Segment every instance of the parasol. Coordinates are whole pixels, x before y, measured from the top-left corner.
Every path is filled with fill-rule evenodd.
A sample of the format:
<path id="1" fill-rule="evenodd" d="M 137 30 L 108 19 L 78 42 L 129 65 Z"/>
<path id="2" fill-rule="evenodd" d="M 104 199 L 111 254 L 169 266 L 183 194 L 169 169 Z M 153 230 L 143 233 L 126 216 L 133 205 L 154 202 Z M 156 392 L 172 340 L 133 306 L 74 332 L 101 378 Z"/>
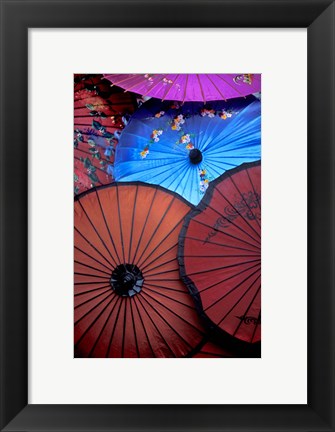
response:
<path id="1" fill-rule="evenodd" d="M 179 254 L 180 269 L 182 278 L 187 285 L 196 303 L 198 310 L 211 326 L 221 331 L 223 335 L 228 334 L 242 341 L 252 343 L 259 342 L 261 338 L 261 165 L 259 161 L 240 166 L 225 173 L 211 184 L 202 202 L 187 217 L 180 235 Z"/>
<path id="2" fill-rule="evenodd" d="M 74 193 L 78 194 L 94 186 L 109 183 L 113 180 L 113 172 L 114 152 L 120 133 L 126 121 L 125 116 L 134 112 L 136 105 L 136 99 L 130 94 L 126 94 L 120 89 L 116 87 L 111 88 L 107 81 L 100 75 L 87 75 L 75 75 L 74 80 Z"/>
<path id="3" fill-rule="evenodd" d="M 114 173 L 117 181 L 142 181 L 154 184 L 158 184 L 179 194 L 192 203 L 197 204 L 202 198 L 210 181 L 221 175 L 225 170 L 233 168 L 244 162 L 254 161 L 260 159 L 261 139 L 261 106 L 259 101 L 252 96 L 242 98 L 226 102 L 214 102 L 209 105 L 204 105 L 200 103 L 186 103 L 181 106 L 177 103 L 162 103 L 153 99 L 145 103 L 132 117 L 129 123 L 122 132 L 116 152 Z"/>
<path id="4" fill-rule="evenodd" d="M 232 358 L 241 357 L 237 353 L 229 349 L 225 348 L 224 348 L 210 340 L 206 337 L 203 341 L 202 345 L 200 345 L 198 350 L 191 356 L 194 358 Z"/>
<path id="5" fill-rule="evenodd" d="M 75 197 L 75 243 L 74 320 L 75 357 L 183 357 L 193 350 L 201 341 L 204 335 L 203 325 L 196 311 L 193 300 L 186 287 L 180 279 L 177 252 L 178 235 L 184 219 L 191 207 L 177 195 L 158 187 L 139 183 L 115 183 L 94 189 Z"/>
<path id="6" fill-rule="evenodd" d="M 146 74 L 104 74 L 105 78 L 109 80 L 112 84 L 141 95 L 157 98 L 162 100 L 204 102 L 219 100 L 225 100 L 249 95 L 261 91 L 261 74 L 155 74 Z"/>

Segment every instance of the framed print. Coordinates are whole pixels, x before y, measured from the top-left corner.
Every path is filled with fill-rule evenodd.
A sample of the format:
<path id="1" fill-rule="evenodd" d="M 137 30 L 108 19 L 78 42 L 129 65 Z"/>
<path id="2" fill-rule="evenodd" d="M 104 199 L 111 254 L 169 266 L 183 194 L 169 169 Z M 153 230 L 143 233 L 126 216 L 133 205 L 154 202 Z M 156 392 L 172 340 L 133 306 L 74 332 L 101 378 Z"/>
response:
<path id="1" fill-rule="evenodd" d="M 284 430 L 333 431 L 332 323 L 333 305 L 333 232 L 334 2 L 326 1 L 200 2 L 36 2 L 4 1 L 2 5 L 1 214 L 2 225 L 1 286 L 2 349 L 1 354 L 1 429 L 6 430 Z M 262 266 L 262 297 L 259 290 Z"/>
<path id="2" fill-rule="evenodd" d="M 30 258 L 33 266 L 30 271 L 29 334 L 29 400 L 31 404 L 88 403 L 116 404 L 141 402 L 145 404 L 183 404 L 187 403 L 204 404 L 218 403 L 222 404 L 243 403 L 307 403 L 307 387 L 306 370 L 307 363 L 306 344 L 307 340 L 306 317 L 306 281 L 303 276 L 306 272 L 306 259 L 303 252 L 306 248 L 306 193 L 307 187 L 306 162 L 302 163 L 307 157 L 306 116 L 307 108 L 306 79 L 307 33 L 305 29 L 297 30 L 235 29 L 206 30 L 180 29 L 132 29 L 74 30 L 30 29 L 29 33 L 30 95 L 31 106 L 29 112 L 31 137 L 29 146 L 32 165 L 30 181 L 32 194 L 30 202 L 31 222 Z M 216 133 L 229 131 L 242 113 L 242 118 L 253 107 L 258 108 L 249 114 L 254 121 L 245 123 L 243 143 L 249 152 L 256 152 L 255 158 L 259 158 L 259 121 L 261 121 L 262 193 L 263 198 L 262 213 L 262 231 L 269 234 L 262 237 L 262 298 L 263 302 L 262 323 L 262 352 L 259 353 L 260 344 L 229 338 L 225 329 L 216 329 L 215 344 L 227 351 L 218 355 L 227 355 L 223 358 L 203 358 L 193 356 L 208 355 L 210 344 L 199 353 L 199 349 L 204 339 L 199 341 L 200 331 L 191 326 L 199 322 L 197 317 L 203 313 L 196 303 L 188 303 L 192 289 L 175 274 L 166 273 L 172 277 L 157 274 L 153 276 L 161 279 L 158 289 L 164 296 L 151 291 L 149 274 L 143 274 L 145 280 L 140 292 L 128 299 L 121 298 L 113 310 L 114 302 L 104 310 L 113 296 L 115 303 L 120 296 L 115 297 L 109 286 L 113 270 L 109 266 L 123 256 L 121 237 L 118 233 L 121 219 L 123 240 L 126 259 L 132 259 L 128 252 L 134 249 L 134 256 L 140 258 L 150 237 L 146 236 L 148 226 L 154 225 L 154 233 L 165 233 L 161 238 L 171 241 L 178 230 L 180 237 L 184 235 L 178 227 L 167 237 L 174 224 L 167 232 L 155 230 L 159 224 L 149 223 L 139 225 L 141 213 L 143 221 L 157 215 L 161 220 L 169 206 L 162 207 L 164 213 L 159 213 L 156 199 L 151 205 L 151 198 L 161 193 L 157 188 L 163 187 L 168 194 L 165 203 L 172 198 L 176 198 L 171 205 L 175 209 L 175 203 L 182 199 L 187 206 L 195 205 L 184 195 L 185 191 L 194 192 L 196 200 L 201 197 L 200 181 L 206 184 L 206 177 L 202 180 L 203 172 L 197 172 L 198 164 L 193 164 L 196 176 L 193 181 L 188 181 L 184 192 L 184 182 L 180 190 L 181 194 L 160 184 L 151 184 L 149 179 L 141 178 L 141 182 L 146 184 L 145 194 L 138 193 L 135 207 L 135 194 L 130 194 L 133 184 L 129 185 L 127 195 L 130 199 L 124 200 L 122 185 L 117 190 L 107 191 L 113 168 L 117 169 L 118 149 L 124 148 L 123 136 L 129 139 L 134 135 L 128 133 L 129 129 L 140 124 L 141 128 L 132 146 L 139 142 L 143 148 L 135 149 L 133 156 L 141 159 L 130 162 L 138 163 L 141 167 L 157 159 L 157 151 L 169 149 L 176 158 L 176 152 L 190 164 L 188 144 L 198 145 L 211 140 L 212 136 L 207 134 L 212 130 L 212 126 L 216 124 Z M 100 74 L 87 76 L 85 73 L 73 76 L 73 71 L 87 71 L 87 52 L 94 52 L 94 66 L 98 72 L 110 70 L 110 58 L 104 55 L 104 47 L 122 43 L 128 48 L 124 52 L 120 50 L 118 57 L 120 72 L 138 73 L 144 67 L 157 73 L 169 69 L 173 63 L 174 70 L 180 74 L 180 79 L 190 72 L 187 79 L 189 83 L 192 71 L 207 72 L 205 80 L 209 81 L 213 71 L 225 70 L 229 74 L 215 78 L 223 82 L 234 83 L 236 70 L 262 72 L 261 80 L 262 94 L 257 97 L 253 94 L 240 98 L 228 98 L 227 102 L 220 100 L 208 101 L 206 105 L 201 101 L 183 102 L 176 100 L 173 108 L 168 108 L 171 101 L 152 98 L 146 101 L 131 114 L 132 102 L 136 94 L 129 89 L 125 92 L 120 85 L 114 85 Z M 94 177 L 91 172 L 98 177 L 100 182 L 106 181 L 106 185 L 95 184 L 103 213 L 97 200 L 94 206 L 102 217 L 102 233 L 95 223 L 91 224 L 86 215 L 93 216 L 81 199 L 85 197 L 86 203 L 91 202 Z M 183 50 L 167 52 L 157 65 L 156 53 L 161 50 L 162 40 L 168 40 L 172 44 L 178 44 L 183 38 L 193 42 L 188 44 L 189 57 L 186 70 Z M 282 128 L 282 105 L 271 102 L 280 99 L 283 93 L 294 94 L 295 100 L 299 101 L 299 110 L 292 115 L 285 115 L 285 128 Z M 48 164 L 34 163 L 40 159 L 40 155 L 49 160 L 54 159 L 54 149 L 59 147 L 59 142 L 67 142 L 74 140 L 75 152 L 72 147 L 60 146 L 64 150 L 57 153 L 57 166 L 62 167 L 60 175 L 50 176 Z M 299 341 L 285 337 L 285 346 L 292 356 L 286 356 L 279 341 L 285 335 L 291 334 L 290 319 L 279 321 L 277 314 L 269 314 L 269 310 L 278 310 L 285 310 L 286 317 L 293 314 L 295 323 L 294 330 L 300 334 Z M 218 56 L 208 58 L 204 67 L 202 57 L 197 55 L 198 50 L 204 51 L 218 43 L 225 45 L 225 59 Z M 289 176 L 282 176 L 281 166 L 277 161 L 279 148 L 282 154 L 290 154 L 285 163 L 286 167 L 296 173 L 295 188 L 291 187 Z M 276 278 L 270 278 L 281 259 L 275 259 L 277 251 L 285 250 L 286 262 L 286 271 L 278 273 Z M 174 252 L 169 257 L 170 270 L 176 270 L 179 265 L 177 248 L 170 243 L 167 253 Z M 124 212 L 125 206 L 120 207 L 120 219 L 115 219 L 116 223 L 113 228 L 113 219 L 119 215 L 118 207 L 109 208 L 109 202 L 115 203 L 120 199 L 124 203 L 131 202 L 131 195 L 134 203 Z M 164 310 L 164 319 L 160 320 L 154 310 L 142 298 L 148 299 L 146 292 L 160 302 L 154 302 L 161 315 Z M 45 102 L 45 91 L 49 81 L 52 81 L 52 104 L 48 106 L 48 111 L 43 109 Z M 275 198 L 281 195 L 283 190 L 287 191 L 285 195 L 285 205 L 295 210 L 293 215 L 299 215 L 299 219 L 293 219 L 291 212 L 283 212 L 281 201 Z M 245 108 L 231 117 L 221 118 L 222 108 L 239 110 L 236 104 Z M 151 351 L 149 341 L 153 345 L 151 337 L 147 338 L 140 317 L 142 318 L 148 336 L 155 333 L 160 345 Z M 253 156 L 241 145 L 240 151 L 236 149 L 236 138 L 234 138 L 234 153 L 242 158 Z M 181 314 L 186 323 L 181 319 L 178 307 L 183 305 L 173 300 L 180 301 L 196 308 L 196 315 L 192 314 L 190 306 Z M 144 73 L 136 76 L 136 80 L 144 78 L 150 88 L 160 76 L 149 77 Z M 208 328 L 212 324 L 200 316 L 201 325 L 200 329 L 208 337 Z M 179 280 L 178 287 L 185 290 L 178 293 L 177 299 L 170 295 L 175 292 L 174 280 L 162 281 L 163 278 Z M 291 80 L 290 69 L 283 69 L 282 64 L 290 64 L 299 78 L 298 82 Z M 243 254 L 258 255 L 253 245 L 242 246 Z M 201 249 L 210 242 L 203 243 L 216 223 L 217 215 L 214 222 L 210 222 L 211 229 L 204 230 L 205 238 L 201 239 Z M 128 340 L 122 343 L 123 325 L 132 342 L 132 352 L 128 348 Z M 61 126 L 55 134 L 50 133 L 51 122 L 55 117 Z M 117 199 L 103 201 L 99 194 L 103 192 L 118 195 Z M 241 394 L 240 389 L 246 381 L 254 388 L 253 392 Z M 91 272 L 95 281 L 107 276 L 108 282 L 94 286 L 93 280 L 86 279 Z M 164 116 L 161 109 L 150 115 L 150 107 L 157 103 L 164 105 Z M 162 267 L 158 266 L 157 259 L 164 250 L 160 249 L 160 253 L 156 253 L 153 273 L 159 273 Z M 76 195 L 76 218 L 73 224 L 73 215 L 72 188 Z M 76 189 L 80 183 L 75 176 L 81 179 L 81 183 L 88 178 L 87 190 Z M 132 384 L 132 391 L 130 394 L 124 384 L 125 373 Z M 174 163 L 163 169 L 170 169 L 169 175 L 179 175 Z M 251 331 L 260 327 L 255 320 L 244 326 Z M 53 274 L 55 261 L 62 270 L 51 280 L 49 275 Z M 94 270 L 100 262 L 108 266 L 99 269 L 106 273 L 95 274 Z M 233 313 L 232 318 L 238 327 L 242 314 Z M 62 202 L 62 211 L 49 211 L 55 204 Z M 233 227 L 241 233 L 235 218 L 231 228 L 225 228 L 228 235 Z M 194 374 L 206 375 L 207 379 L 199 381 L 194 380 Z M 150 319 L 142 308 L 144 303 L 153 314 Z M 49 368 L 60 370 L 60 363 L 62 372 L 50 376 Z M 145 151 L 146 158 L 142 158 L 141 154 L 146 145 L 150 145 L 149 154 Z M 178 387 L 178 395 L 175 391 L 175 382 L 182 379 L 184 384 Z M 163 130 L 162 134 L 155 138 L 151 136 L 154 130 Z M 140 46 L 145 46 L 147 50 L 139 51 L 137 44 L 133 44 L 132 40 L 137 40 Z M 131 231 L 135 245 L 135 249 L 129 247 Z M 89 241 L 94 247 L 89 246 L 85 232 L 94 235 Z M 153 237 L 155 253 L 158 249 L 157 237 Z M 250 268 L 258 263 L 258 256 L 254 256 Z M 158 125 L 149 128 L 150 135 L 146 131 L 146 123 Z M 95 378 L 88 383 L 84 378 L 92 374 Z M 163 90 L 169 89 L 170 82 L 165 83 L 163 78 Z M 187 133 L 192 139 L 189 143 L 176 142 L 176 140 L 188 141 Z M 239 203 L 236 189 L 232 201 Z M 208 239 L 212 243 L 217 243 L 217 235 Z M 75 281 L 75 297 L 68 287 L 73 286 Z M 245 82 L 246 92 L 254 86 Z M 106 325 L 103 319 L 109 316 L 109 312 L 113 312 Z M 246 37 L 251 41 L 252 49 L 245 43 Z M 193 126 L 192 130 L 182 133 L 182 128 L 187 128 Z M 237 275 L 227 280 L 235 284 Z M 112 296 L 104 301 L 104 291 Z M 134 328 L 141 333 L 135 340 Z M 191 349 L 179 335 L 192 346 L 195 340 L 195 346 Z M 97 351 L 90 352 L 97 340 Z M 144 356 L 159 356 L 159 361 Z M 130 229 L 123 225 L 127 219 L 130 224 Z M 72 264 L 75 260 L 79 267 L 74 270 Z M 251 286 L 251 290 L 260 288 L 256 283 Z M 71 95 L 71 104 L 63 104 Z M 122 134 L 111 139 L 109 133 L 119 135 L 122 130 Z M 305 192 L 298 195 L 293 192 L 297 189 Z M 184 98 L 185 90 L 176 91 Z M 120 113 L 121 108 L 125 106 L 128 112 Z M 107 142 L 111 140 L 116 152 L 112 154 L 113 147 Z M 110 374 L 111 357 L 114 373 Z M 226 237 L 237 241 L 237 235 Z M 72 327 L 76 331 L 75 342 L 73 338 Z M 164 339 L 175 350 L 170 351 Z M 74 163 L 77 170 L 72 180 Z M 51 309 L 49 302 L 51 296 L 54 301 Z M 114 249 L 113 241 L 116 247 L 121 244 L 121 250 Z M 94 289 L 108 285 L 99 292 Z M 173 356 L 172 351 L 177 356 L 173 360 L 167 357 Z M 107 115 L 114 107 L 117 112 Z M 277 246 L 274 252 L 271 247 L 275 242 Z M 235 83 L 240 92 L 243 86 Z M 75 243 L 72 239 L 75 224 Z M 134 264 L 142 271 L 141 263 Z M 186 339 L 185 328 L 190 328 Z M 125 311 L 124 306 L 125 302 L 130 307 Z M 194 113 L 189 112 L 189 106 L 193 107 Z M 111 263 L 105 262 L 104 253 Z M 250 235 L 257 239 L 257 234 L 254 232 Z M 109 229 L 105 228 L 104 215 Z M 62 320 L 59 319 L 59 311 L 62 311 Z M 168 224 L 161 223 L 160 230 Z M 182 248 L 182 238 L 177 242 Z M 296 250 L 302 250 L 301 254 L 297 256 Z M 48 286 L 44 285 L 43 280 L 48 280 Z M 157 191 L 155 195 L 150 195 L 150 191 Z M 92 262 L 85 261 L 93 258 L 97 259 Z M 226 392 L 219 391 L 223 385 Z M 49 250 L 49 255 L 44 254 L 44 250 Z M 290 283 L 285 283 L 289 274 Z M 50 240 L 54 246 L 50 251 Z M 115 388 L 113 392 L 107 390 L 111 387 Z M 208 152 L 205 148 L 204 161 Z M 147 322 L 151 330 L 150 334 L 147 328 Z M 248 274 L 256 278 L 252 271 Z M 68 390 L 64 395 L 64 385 Z M 258 113 L 261 106 L 261 119 Z M 48 146 L 44 145 L 47 136 Z M 209 174 L 212 165 L 207 167 Z M 136 340 L 139 348 L 139 355 L 137 351 Z M 236 268 L 235 264 L 227 270 Z M 62 40 L 66 46 L 60 46 Z M 219 177 L 221 171 L 215 171 Z M 126 357 L 130 351 L 132 357 Z M 291 387 L 287 395 L 287 386 Z M 249 133 L 251 126 L 254 133 Z M 151 172 L 148 168 L 143 173 Z M 281 229 L 276 229 L 279 222 Z M 97 338 L 92 343 L 95 333 Z M 212 386 L 214 380 L 218 385 Z M 228 255 L 239 255 L 234 252 Z M 246 256 L 241 258 L 250 261 Z M 227 221 L 227 217 L 223 216 L 223 220 Z M 210 342 L 214 343 L 214 335 Z M 291 247 L 286 249 L 288 242 Z M 249 190 L 253 196 L 254 190 Z M 276 326 L 280 322 L 279 330 Z M 264 378 L 271 376 L 271 380 Z M 85 382 L 85 389 L 81 388 Z M 157 169 L 160 174 L 163 170 Z M 103 388 L 99 385 L 104 382 Z M 220 255 L 218 251 L 213 254 Z M 144 195 L 149 202 L 144 200 Z M 271 336 L 278 334 L 276 338 Z M 45 298 L 46 304 L 42 303 Z"/>

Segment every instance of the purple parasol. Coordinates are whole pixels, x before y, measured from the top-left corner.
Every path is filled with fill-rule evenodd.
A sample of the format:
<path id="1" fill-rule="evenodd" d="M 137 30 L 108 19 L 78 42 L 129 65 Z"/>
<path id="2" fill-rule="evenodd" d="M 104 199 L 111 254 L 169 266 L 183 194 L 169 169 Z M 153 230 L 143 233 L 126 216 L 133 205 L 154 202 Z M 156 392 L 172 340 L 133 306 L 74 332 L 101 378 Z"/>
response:
<path id="1" fill-rule="evenodd" d="M 261 74 L 104 74 L 105 78 L 112 82 L 112 84 L 141 95 L 157 98 L 163 100 L 204 102 L 218 100 L 225 100 L 238 97 L 250 95 L 261 91 Z"/>

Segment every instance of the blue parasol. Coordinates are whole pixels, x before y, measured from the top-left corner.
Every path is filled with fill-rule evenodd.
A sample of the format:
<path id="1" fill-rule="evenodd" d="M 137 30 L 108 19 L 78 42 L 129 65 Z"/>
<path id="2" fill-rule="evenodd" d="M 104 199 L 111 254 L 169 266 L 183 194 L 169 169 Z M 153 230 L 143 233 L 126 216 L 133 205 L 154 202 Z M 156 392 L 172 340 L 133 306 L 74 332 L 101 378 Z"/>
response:
<path id="1" fill-rule="evenodd" d="M 115 157 L 114 174 L 116 181 L 141 181 L 162 186 L 179 194 L 195 205 L 201 200 L 210 182 L 226 171 L 244 163 L 259 160 L 261 156 L 261 103 L 253 95 L 224 102 L 215 102 L 208 104 L 187 102 L 182 105 L 178 103 L 164 102 L 153 99 L 147 102 L 134 114 L 121 134 Z"/>

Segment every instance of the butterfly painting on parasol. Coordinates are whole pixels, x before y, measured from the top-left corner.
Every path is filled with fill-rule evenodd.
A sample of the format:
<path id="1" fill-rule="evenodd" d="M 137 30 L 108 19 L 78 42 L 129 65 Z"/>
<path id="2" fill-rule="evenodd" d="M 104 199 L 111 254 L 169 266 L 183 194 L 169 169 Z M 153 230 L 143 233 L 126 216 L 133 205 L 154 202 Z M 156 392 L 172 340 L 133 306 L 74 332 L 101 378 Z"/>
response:
<path id="1" fill-rule="evenodd" d="M 223 359 L 261 357 L 261 75 L 254 73 L 216 74 L 105 74 L 74 74 L 74 356 L 78 358 L 151 358 Z"/>

